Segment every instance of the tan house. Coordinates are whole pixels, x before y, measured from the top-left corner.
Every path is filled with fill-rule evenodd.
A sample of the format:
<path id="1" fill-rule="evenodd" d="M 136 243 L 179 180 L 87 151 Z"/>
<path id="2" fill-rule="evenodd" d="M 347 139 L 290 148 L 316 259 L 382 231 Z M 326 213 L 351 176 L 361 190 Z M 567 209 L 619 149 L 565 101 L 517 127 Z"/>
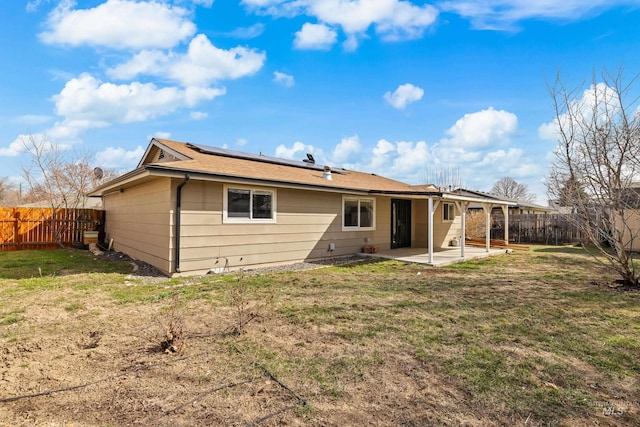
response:
<path id="1" fill-rule="evenodd" d="M 415 186 L 373 174 L 317 165 L 310 154 L 305 161 L 294 161 L 206 146 L 153 138 L 136 169 L 96 188 L 88 195 L 102 198 L 106 216 L 106 241 L 112 243 L 114 249 L 153 265 L 168 275 L 196 274 L 287 263 L 360 253 L 367 246 L 389 251 L 399 247 L 424 248 L 432 261 L 433 252 L 457 243 L 464 258 L 464 221 L 466 209 L 470 203 L 480 203 L 487 207 L 487 219 L 494 204 L 506 208 L 510 202 L 445 192 L 430 185 Z"/>

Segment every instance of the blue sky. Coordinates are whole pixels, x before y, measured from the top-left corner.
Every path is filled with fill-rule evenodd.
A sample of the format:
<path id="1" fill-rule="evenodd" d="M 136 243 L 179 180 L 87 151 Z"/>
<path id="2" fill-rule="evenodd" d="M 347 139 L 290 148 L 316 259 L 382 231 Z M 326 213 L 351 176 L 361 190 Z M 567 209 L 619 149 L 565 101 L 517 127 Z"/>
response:
<path id="1" fill-rule="evenodd" d="M 239 2 L 213 0 L 134 1 L 12 0 L 4 3 L 0 17 L 0 176 L 18 180 L 25 160 L 20 141 L 27 134 L 53 141 L 62 147 L 90 153 L 98 166 L 118 170 L 133 169 L 153 136 L 297 159 L 311 152 L 319 163 L 376 173 L 415 184 L 427 183 L 438 171 L 458 170 L 466 187 L 486 191 L 501 177 L 509 176 L 527 185 L 540 204 L 546 204 L 544 181 L 555 143 L 548 125 L 554 116 L 547 86 L 559 71 L 569 85 L 588 92 L 594 71 L 624 69 L 628 78 L 640 72 L 640 0 L 510 0 L 413 2 L 394 0 L 246 0 Z"/>

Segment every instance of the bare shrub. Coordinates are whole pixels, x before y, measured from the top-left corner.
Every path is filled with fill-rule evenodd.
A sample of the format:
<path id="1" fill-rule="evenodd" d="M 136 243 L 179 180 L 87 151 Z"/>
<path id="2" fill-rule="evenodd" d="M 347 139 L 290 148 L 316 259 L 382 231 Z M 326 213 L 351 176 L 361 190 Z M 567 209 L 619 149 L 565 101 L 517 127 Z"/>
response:
<path id="1" fill-rule="evenodd" d="M 478 211 L 470 212 L 466 215 L 465 222 L 465 233 L 466 237 L 471 238 L 486 238 L 486 217 L 483 211 Z"/>
<path id="2" fill-rule="evenodd" d="M 247 324 L 259 317 L 265 317 L 270 310 L 269 308 L 273 302 L 273 294 L 269 294 L 267 297 L 260 300 L 243 275 L 242 271 L 235 281 L 231 282 L 227 290 L 230 305 L 233 311 L 232 320 L 232 325 L 228 328 L 228 332 L 235 335 L 241 335 L 245 333 Z"/>
<path id="3" fill-rule="evenodd" d="M 179 354 L 183 352 L 186 346 L 186 321 L 187 307 L 185 303 L 180 299 L 178 294 L 174 294 L 172 298 L 171 302 L 168 308 L 164 320 L 156 317 L 155 321 L 158 327 L 158 332 L 154 341 L 159 344 L 160 350 L 168 354 Z"/>
<path id="4" fill-rule="evenodd" d="M 244 275 L 242 272 L 237 278 L 237 280 L 233 281 L 227 290 L 227 294 L 233 311 L 233 323 L 230 328 L 232 334 L 240 335 L 245 332 L 245 327 L 255 316 L 249 309 L 249 286 L 246 280 L 244 280 Z"/>

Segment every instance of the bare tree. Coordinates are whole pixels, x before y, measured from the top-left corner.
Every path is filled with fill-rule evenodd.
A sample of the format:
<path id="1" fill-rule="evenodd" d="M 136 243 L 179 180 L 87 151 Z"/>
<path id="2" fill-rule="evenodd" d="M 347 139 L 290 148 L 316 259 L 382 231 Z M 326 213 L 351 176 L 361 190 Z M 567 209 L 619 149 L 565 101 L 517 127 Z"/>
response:
<path id="1" fill-rule="evenodd" d="M 426 169 L 426 182 L 435 186 L 440 189 L 451 191 L 463 187 L 463 178 L 458 167 L 449 166 L 445 168 Z"/>
<path id="2" fill-rule="evenodd" d="M 0 180 L 0 206 L 16 206 L 20 202 L 20 198 L 21 186 L 15 184 L 9 181 L 9 178 L 3 176 Z"/>
<path id="3" fill-rule="evenodd" d="M 97 184 L 89 156 L 85 153 L 78 153 L 74 151 L 65 151 L 59 146 L 45 139 L 37 140 L 35 136 L 31 135 L 22 139 L 24 151 L 29 156 L 30 162 L 22 167 L 23 177 L 29 187 L 27 197 L 32 200 L 45 202 L 52 208 L 79 208 L 84 207 L 85 199 L 83 195 Z"/>
<path id="4" fill-rule="evenodd" d="M 494 184 L 490 191 L 491 194 L 502 196 L 520 201 L 531 202 L 535 201 L 535 196 L 529 192 L 527 185 L 516 182 L 512 177 L 503 177 Z"/>
<path id="5" fill-rule="evenodd" d="M 39 139 L 31 135 L 22 139 L 24 152 L 29 156 L 29 163 L 23 166 L 23 178 L 29 188 L 23 200 L 34 202 L 42 202 L 53 209 L 54 220 L 52 224 L 59 224 L 55 221 L 58 209 L 67 209 L 84 208 L 86 199 L 85 194 L 99 183 L 104 174 L 96 174 L 87 153 L 79 153 L 75 151 L 64 150 L 59 146 L 45 139 Z M 65 230 L 54 229 L 54 235 L 58 243 L 62 246 L 61 237 Z M 108 176 L 114 176 L 112 172 L 107 172 Z"/>
<path id="6" fill-rule="evenodd" d="M 0 205 L 2 205 L 6 200 L 8 196 L 8 194 L 11 190 L 12 189 L 12 185 L 8 182 L 8 178 L 4 177 L 0 177 Z"/>
<path id="7" fill-rule="evenodd" d="M 625 83 L 622 70 L 615 74 L 605 71 L 599 76 L 594 75 L 591 87 L 582 93 L 567 88 L 558 76 L 553 86 L 549 88 L 555 111 L 555 128 L 559 140 L 555 158 L 547 183 L 547 190 L 552 199 L 561 200 L 576 213 L 568 218 L 573 220 L 586 238 L 587 243 L 597 248 L 601 260 L 615 270 L 627 285 L 640 286 L 638 272 L 631 252 L 640 237 L 640 194 L 639 185 L 636 181 L 640 175 L 640 118 L 638 114 L 638 98 L 630 98 L 630 91 L 635 78 Z"/>

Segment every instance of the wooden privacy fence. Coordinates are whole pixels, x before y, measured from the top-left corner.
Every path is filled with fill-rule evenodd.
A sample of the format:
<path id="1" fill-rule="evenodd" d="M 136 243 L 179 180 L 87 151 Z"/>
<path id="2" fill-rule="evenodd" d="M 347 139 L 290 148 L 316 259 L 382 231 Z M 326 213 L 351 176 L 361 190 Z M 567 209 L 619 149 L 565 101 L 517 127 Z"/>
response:
<path id="1" fill-rule="evenodd" d="M 58 241 L 67 246 L 83 242 L 83 231 L 98 230 L 104 223 L 105 214 L 103 210 L 86 209 L 21 208 L 0 208 L 0 250 L 5 251 L 10 250 L 33 249 L 58 246 Z"/>
<path id="2" fill-rule="evenodd" d="M 583 237 L 582 234 L 575 225 L 569 216 L 558 214 L 520 214 L 518 215 L 509 215 L 509 240 L 516 243 L 533 243 L 550 245 L 573 244 L 581 242 Z M 504 239 L 504 216 L 500 214 L 492 216 L 492 222 L 491 239 Z"/>

